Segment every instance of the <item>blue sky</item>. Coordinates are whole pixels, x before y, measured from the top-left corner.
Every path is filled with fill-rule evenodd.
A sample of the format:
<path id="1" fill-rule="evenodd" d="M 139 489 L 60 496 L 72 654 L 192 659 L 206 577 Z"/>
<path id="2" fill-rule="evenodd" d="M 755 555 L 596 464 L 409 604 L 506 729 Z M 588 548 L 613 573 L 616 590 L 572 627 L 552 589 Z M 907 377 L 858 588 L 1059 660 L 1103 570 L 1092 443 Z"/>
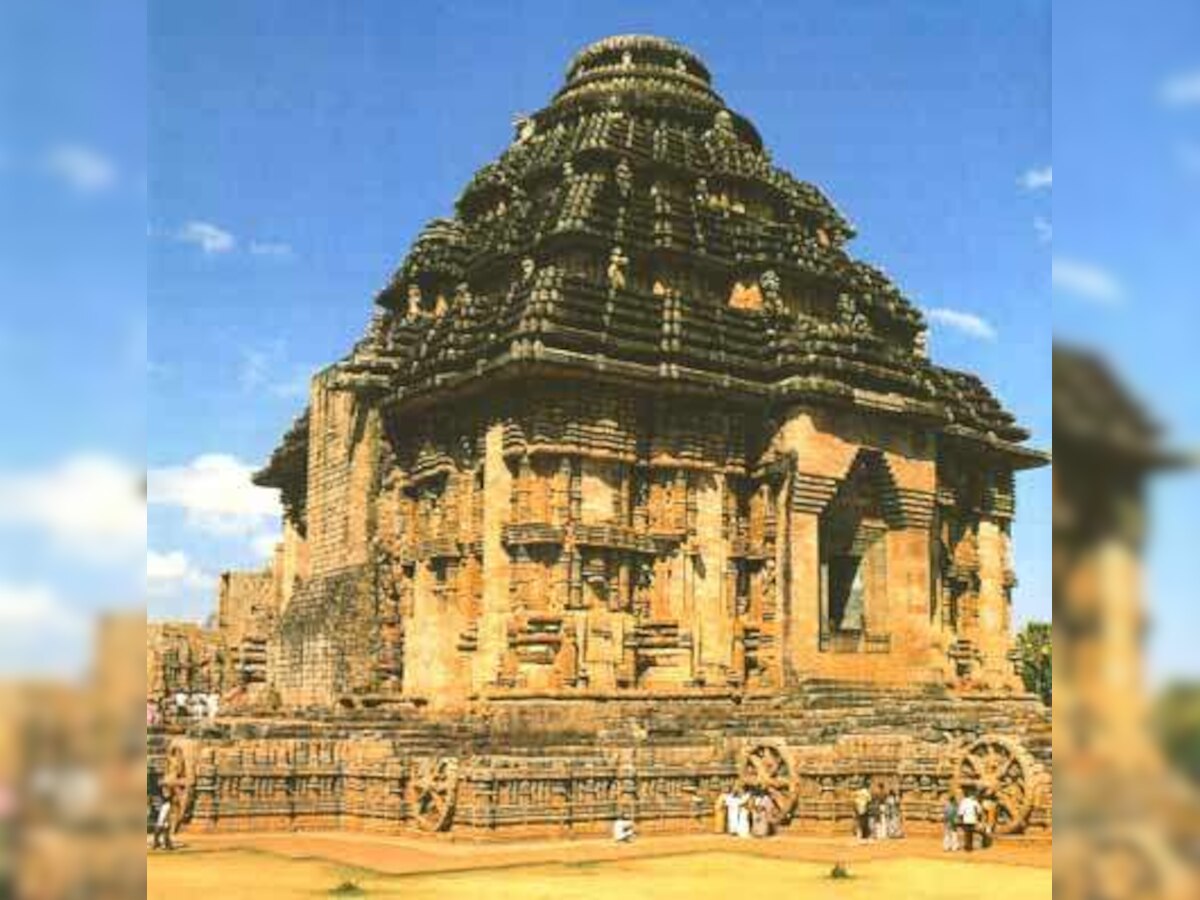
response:
<path id="1" fill-rule="evenodd" d="M 79 670 L 87 661 L 93 611 L 142 605 L 145 515 L 136 489 L 145 455 L 145 65 L 144 14 L 140 6 L 18 2 L 0 4 L 0 335 L 0 573 L 0 672 Z"/>
<path id="2" fill-rule="evenodd" d="M 977 317 L 934 326 L 933 350 L 940 363 L 977 370 L 1047 445 L 1049 438 L 1049 245 L 1034 223 L 1051 218 L 1051 193 L 1040 174 L 1050 166 L 1049 6 L 1043 2 L 992 4 L 841 3 L 835 15 L 825 4 L 578 3 L 439 4 L 436 12 L 393 3 L 221 3 L 157 5 L 150 16 L 150 374 L 148 392 L 150 466 L 171 468 L 172 484 L 181 492 L 205 453 L 208 485 L 264 459 L 303 401 L 304 375 L 344 353 L 368 321 L 373 293 L 387 280 L 423 221 L 447 213 L 474 171 L 500 153 L 511 138 L 513 114 L 542 107 L 560 85 L 567 60 L 583 45 L 611 33 L 650 32 L 677 39 L 702 54 L 728 104 L 756 121 L 778 164 L 821 186 L 860 230 L 856 253 L 881 265 L 922 305 Z M 265 516 L 235 514 L 247 497 L 236 491 L 226 507 L 198 512 L 186 503 L 151 503 L 152 554 L 186 553 L 191 576 L 255 562 L 273 527 Z M 1021 477 L 1016 545 L 1022 581 L 1016 602 L 1020 616 L 1049 616 L 1049 477 L 1041 472 Z M 151 613 L 199 615 L 210 607 L 200 578 L 183 577 L 150 601 Z"/>
<path id="3" fill-rule="evenodd" d="M 1195 275 L 1198 104 L 1164 86 L 1200 69 L 1193 10 L 1178 0 L 1149 26 L 1115 3 L 1056 2 L 1053 25 L 1048 0 L 987 3 L 606 3 L 416 4 L 217 0 L 203 4 L 6 3 L 2 14 L 23 28 L 0 28 L 0 217 L 7 237 L 0 255 L 0 398 L 24 426 L 0 444 L 0 476 L 75 473 L 80 459 L 151 470 L 147 583 L 150 615 L 201 617 L 212 608 L 214 575 L 224 568 L 259 564 L 275 530 L 273 499 L 246 488 L 246 480 L 302 405 L 307 374 L 344 353 L 370 316 L 371 302 L 424 220 L 447 213 L 469 176 L 508 144 L 512 115 L 546 104 L 576 49 L 607 34 L 642 30 L 678 39 L 703 55 L 726 102 L 756 122 L 777 163 L 820 186 L 860 230 L 853 252 L 883 267 L 921 307 L 951 311 L 934 320 L 932 346 L 937 362 L 979 372 L 1048 448 L 1051 327 L 1113 348 L 1183 441 L 1196 442 L 1200 410 L 1186 367 Z M 88 608 L 133 594 L 117 540 L 106 561 L 61 563 L 70 543 L 44 501 L 33 528 L 0 541 L 0 588 L 49 588 L 61 605 Z M 1165 622 L 1154 644 L 1167 669 L 1197 671 L 1184 636 L 1197 630 L 1183 565 L 1198 506 L 1194 478 L 1161 491 L 1153 582 Z M 1046 618 L 1050 610 L 1050 477 L 1045 470 L 1019 478 L 1017 616 Z M 1056 163 L 1067 179 L 1052 180 L 1052 95 Z"/>
<path id="4" fill-rule="evenodd" d="M 1195 370 L 1196 336 L 1200 327 L 1200 42 L 1200 5 L 1188 0 L 1167 0 L 1153 5 L 1154 15 L 1124 2 L 1055 3 L 1053 56 L 1054 162 L 1059 177 L 1054 185 L 1054 327 L 1061 336 L 1105 350 L 1140 397 L 1149 404 L 1178 445 L 1200 449 L 1200 379 Z M 1161 477 L 1153 486 L 1149 593 L 1153 614 L 1151 645 L 1154 672 L 1200 674 L 1194 639 L 1200 632 L 1200 613 L 1194 568 L 1196 538 L 1200 533 L 1200 479 L 1194 474 Z"/>

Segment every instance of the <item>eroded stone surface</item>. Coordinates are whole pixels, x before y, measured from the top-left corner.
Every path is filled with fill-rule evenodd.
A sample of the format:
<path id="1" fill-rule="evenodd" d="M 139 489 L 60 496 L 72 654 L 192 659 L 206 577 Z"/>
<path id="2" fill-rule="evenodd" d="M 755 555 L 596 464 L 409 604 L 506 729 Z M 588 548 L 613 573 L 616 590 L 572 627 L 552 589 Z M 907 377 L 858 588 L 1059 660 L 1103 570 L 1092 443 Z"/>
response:
<path id="1" fill-rule="evenodd" d="M 579 54 L 551 105 L 522 121 L 515 143 L 468 184 L 452 217 L 429 224 L 378 301 L 380 309 L 352 353 L 314 378 L 308 405 L 256 481 L 283 491 L 286 537 L 266 573 L 226 576 L 218 635 L 185 636 L 192 657 L 212 654 L 235 711 L 264 716 L 261 737 L 228 723 L 194 749 L 201 788 L 195 816 L 212 828 L 334 824 L 591 827 L 626 803 L 664 827 L 692 827 L 710 813 L 716 791 L 741 777 L 754 741 L 775 741 L 787 763 L 796 816 L 832 821 L 845 813 L 850 783 L 869 774 L 896 780 L 915 815 L 931 814 L 969 740 L 994 732 L 1042 741 L 1045 712 L 1020 694 L 1009 651 L 1013 472 L 1045 461 L 978 379 L 930 363 L 922 315 L 882 273 L 846 254 L 853 231 L 820 191 L 772 165 L 752 124 L 726 109 L 702 63 L 682 47 L 653 37 L 604 40 Z M 366 708 L 362 726 L 322 721 L 345 708 Z M 286 738 L 278 723 L 307 711 Z M 161 684 L 173 668 L 160 651 Z"/>

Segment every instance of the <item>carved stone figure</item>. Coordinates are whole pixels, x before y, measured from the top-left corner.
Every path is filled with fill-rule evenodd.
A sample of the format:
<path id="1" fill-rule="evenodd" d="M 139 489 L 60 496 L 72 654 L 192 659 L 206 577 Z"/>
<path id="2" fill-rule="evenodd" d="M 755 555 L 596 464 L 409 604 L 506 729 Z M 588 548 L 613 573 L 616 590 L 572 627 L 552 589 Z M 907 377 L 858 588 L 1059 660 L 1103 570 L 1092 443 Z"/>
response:
<path id="1" fill-rule="evenodd" d="M 608 285 L 610 294 L 624 290 L 626 286 L 626 276 L 629 260 L 620 247 L 618 246 L 613 248 L 610 254 L 607 270 Z"/>
<path id="2" fill-rule="evenodd" d="M 407 316 L 410 320 L 424 315 L 422 292 L 418 284 L 413 283 L 408 286 L 407 291 Z"/>

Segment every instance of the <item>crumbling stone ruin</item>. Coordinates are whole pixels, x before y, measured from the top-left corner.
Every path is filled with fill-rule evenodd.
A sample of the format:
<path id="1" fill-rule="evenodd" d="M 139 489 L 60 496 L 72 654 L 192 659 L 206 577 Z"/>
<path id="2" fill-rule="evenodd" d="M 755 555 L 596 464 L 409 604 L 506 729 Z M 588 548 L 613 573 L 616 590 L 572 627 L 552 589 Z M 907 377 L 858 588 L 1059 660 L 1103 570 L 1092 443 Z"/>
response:
<path id="1" fill-rule="evenodd" d="M 254 627 L 226 628 L 238 683 L 263 685 L 190 746 L 197 787 L 192 823 L 204 827 L 516 828 L 589 830 L 627 809 L 650 827 L 700 827 L 720 790 L 740 779 L 770 791 L 781 822 L 847 819 L 851 792 L 866 774 L 900 786 L 909 817 L 935 816 L 939 791 L 972 784 L 999 798 L 1005 830 L 1048 826 L 1049 713 L 1021 689 L 1011 650 L 1013 474 L 1047 461 L 977 377 L 932 364 L 922 315 L 880 271 L 847 255 L 853 229 L 818 189 L 774 166 L 755 127 L 722 102 L 701 59 L 663 38 L 622 35 L 579 52 L 551 105 L 518 121 L 514 143 L 467 184 L 452 218 L 430 222 L 377 300 L 377 313 L 349 355 L 314 377 L 309 402 L 255 481 L 282 492 L 285 536 L 265 582 L 246 583 L 236 614 Z"/>

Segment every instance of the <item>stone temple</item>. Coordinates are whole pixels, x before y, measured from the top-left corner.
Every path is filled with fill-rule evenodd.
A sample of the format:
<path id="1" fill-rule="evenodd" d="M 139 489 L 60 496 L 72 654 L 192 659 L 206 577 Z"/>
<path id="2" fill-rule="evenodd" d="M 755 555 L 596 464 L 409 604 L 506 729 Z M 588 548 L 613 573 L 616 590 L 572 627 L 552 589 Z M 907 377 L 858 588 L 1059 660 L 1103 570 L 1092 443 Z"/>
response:
<path id="1" fill-rule="evenodd" d="M 753 123 L 725 106 L 702 60 L 675 42 L 625 35 L 589 45 L 570 62 L 563 86 L 544 109 L 517 120 L 513 143 L 466 184 L 452 218 L 432 220 L 416 238 L 358 344 L 313 379 L 309 403 L 255 480 L 282 493 L 285 537 L 267 571 L 224 576 L 217 630 L 156 625 L 147 666 L 152 691 L 213 690 L 226 695 L 216 720 L 151 729 L 152 757 L 172 738 L 185 747 L 191 828 L 297 827 L 562 832 L 598 830 L 624 809 L 647 828 L 704 828 L 718 792 L 739 782 L 769 790 L 781 824 L 848 822 L 852 792 L 866 776 L 898 788 L 909 820 L 934 819 L 944 791 L 970 784 L 999 799 L 1002 830 L 1049 829 L 1050 713 L 1022 689 L 1011 646 L 1013 474 L 1048 461 L 977 377 L 931 363 L 923 316 L 881 272 L 847 254 L 853 228 L 818 189 L 775 167 Z"/>

